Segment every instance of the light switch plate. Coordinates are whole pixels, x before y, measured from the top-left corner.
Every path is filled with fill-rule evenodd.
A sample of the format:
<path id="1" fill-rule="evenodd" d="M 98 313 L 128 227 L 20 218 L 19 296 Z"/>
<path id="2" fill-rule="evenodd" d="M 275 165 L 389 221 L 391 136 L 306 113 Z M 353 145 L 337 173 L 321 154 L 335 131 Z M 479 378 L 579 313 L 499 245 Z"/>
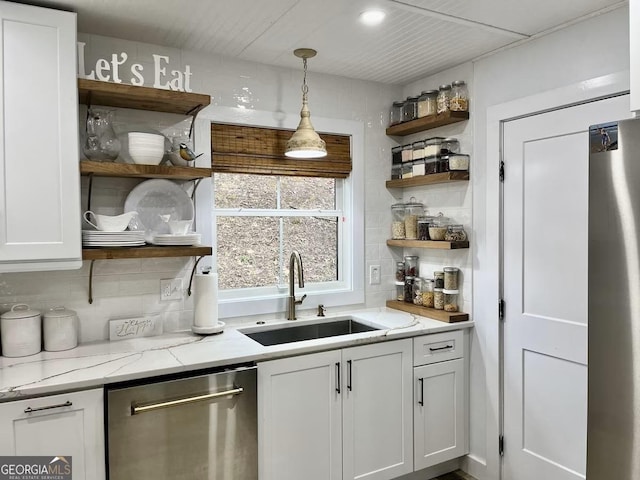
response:
<path id="1" fill-rule="evenodd" d="M 177 278 L 173 279 L 162 279 L 160 282 L 160 301 L 172 301 L 181 300 L 183 297 L 183 283 L 181 278 Z"/>
<path id="2" fill-rule="evenodd" d="M 370 273 L 369 284 L 372 285 L 379 285 L 381 282 L 381 273 L 380 269 L 381 269 L 380 265 L 371 265 L 370 268 Z"/>

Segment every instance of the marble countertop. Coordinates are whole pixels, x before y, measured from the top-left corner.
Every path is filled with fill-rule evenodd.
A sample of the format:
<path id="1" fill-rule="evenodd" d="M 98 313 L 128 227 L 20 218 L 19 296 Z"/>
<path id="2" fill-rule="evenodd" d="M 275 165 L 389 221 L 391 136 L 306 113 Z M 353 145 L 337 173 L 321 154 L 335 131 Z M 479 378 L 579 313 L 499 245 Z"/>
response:
<path id="1" fill-rule="evenodd" d="M 0 402 L 23 397 L 96 387 L 118 382 L 220 366 L 259 361 L 363 344 L 467 328 L 474 324 L 470 321 L 450 324 L 386 308 L 355 311 L 321 318 L 312 317 L 296 320 L 296 324 L 331 320 L 347 316 L 382 329 L 373 331 L 270 346 L 263 346 L 243 334 L 242 330 L 267 328 L 284 324 L 290 327 L 293 322 L 277 320 L 258 326 L 254 320 L 249 323 L 238 322 L 227 326 L 221 334 L 209 336 L 200 336 L 187 331 L 157 336 L 111 342 L 107 341 L 80 345 L 75 349 L 59 352 L 42 352 L 32 356 L 16 358 L 0 357 Z"/>

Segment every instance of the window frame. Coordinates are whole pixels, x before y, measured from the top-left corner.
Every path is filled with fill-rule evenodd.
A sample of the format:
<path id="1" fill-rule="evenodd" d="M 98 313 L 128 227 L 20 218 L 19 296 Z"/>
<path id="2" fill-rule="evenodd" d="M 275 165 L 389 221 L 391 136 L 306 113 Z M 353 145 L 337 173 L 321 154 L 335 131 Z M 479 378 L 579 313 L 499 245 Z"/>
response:
<path id="1" fill-rule="evenodd" d="M 342 119 L 335 119 L 313 116 L 312 121 L 316 130 L 322 133 L 349 135 L 351 139 L 352 171 L 347 179 L 337 179 L 336 190 L 341 182 L 343 205 L 335 210 L 342 210 L 345 221 L 341 223 L 342 264 L 339 268 L 345 278 L 337 285 L 328 285 L 336 282 L 328 282 L 315 285 L 324 285 L 312 291 L 296 288 L 296 296 L 307 294 L 305 301 L 298 309 L 315 309 L 319 303 L 331 308 L 365 304 L 364 276 L 364 126 L 362 122 Z M 211 122 L 244 124 L 258 127 L 295 129 L 299 121 L 299 115 L 265 111 L 210 105 L 199 113 L 195 126 L 195 147 L 198 152 L 206 152 L 202 161 L 211 162 Z M 219 292 L 219 318 L 241 317 L 262 314 L 273 314 L 278 317 L 285 315 L 288 293 L 287 289 L 276 294 L 259 295 L 251 291 L 269 287 L 258 287 L 254 289 L 238 289 Z M 199 265 L 209 265 L 217 272 L 216 219 L 217 213 L 213 207 L 214 181 L 213 175 L 208 184 L 199 186 L 196 192 L 196 214 L 197 230 L 205 232 L 202 239 L 210 242 L 214 251 L 213 255 L 202 260 Z M 201 208 L 208 203 L 209 208 Z"/>

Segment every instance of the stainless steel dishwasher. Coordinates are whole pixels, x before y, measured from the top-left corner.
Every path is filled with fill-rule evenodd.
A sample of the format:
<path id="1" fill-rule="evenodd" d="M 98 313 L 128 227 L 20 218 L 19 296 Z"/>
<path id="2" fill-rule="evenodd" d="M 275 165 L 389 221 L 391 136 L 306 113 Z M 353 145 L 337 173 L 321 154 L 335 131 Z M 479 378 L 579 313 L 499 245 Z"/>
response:
<path id="1" fill-rule="evenodd" d="M 257 378 L 255 365 L 235 368 L 182 378 L 170 377 L 151 382 L 126 384 L 107 388 L 107 405 L 108 469 L 110 480 L 257 480 Z"/>

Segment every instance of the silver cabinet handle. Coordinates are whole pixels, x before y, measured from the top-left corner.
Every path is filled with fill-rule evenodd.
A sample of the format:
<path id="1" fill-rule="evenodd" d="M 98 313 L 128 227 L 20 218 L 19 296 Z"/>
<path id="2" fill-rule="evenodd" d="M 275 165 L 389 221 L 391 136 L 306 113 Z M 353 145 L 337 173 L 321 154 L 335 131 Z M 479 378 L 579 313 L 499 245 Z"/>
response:
<path id="1" fill-rule="evenodd" d="M 242 387 L 237 387 L 226 391 L 196 396 L 170 401 L 141 405 L 131 404 L 131 415 L 135 415 L 160 409 L 189 404 L 218 398 L 226 396 L 242 394 L 244 390 Z"/>
<path id="2" fill-rule="evenodd" d="M 451 349 L 453 348 L 453 345 L 446 345 L 448 346 L 434 348 L 430 347 L 429 350 L 432 352 Z"/>
<path id="3" fill-rule="evenodd" d="M 420 398 L 418 402 L 419 405 L 424 406 L 424 380 L 423 378 L 419 378 L 418 381 L 420 385 L 419 388 L 420 394 Z"/>
<path id="4" fill-rule="evenodd" d="M 34 412 L 46 410 L 58 408 L 69 407 L 73 405 L 71 401 L 66 401 L 65 403 L 52 405 L 43 407 L 34 408 L 28 407 L 24 409 L 24 413 L 32 413 Z"/>
<path id="5" fill-rule="evenodd" d="M 353 361 L 349 360 L 347 362 L 348 367 L 347 376 L 347 389 L 350 391 L 352 391 L 352 362 Z"/>
<path id="6" fill-rule="evenodd" d="M 336 362 L 335 367 L 336 365 L 336 381 L 337 383 L 335 391 L 339 394 L 341 393 L 341 389 L 340 387 L 341 383 L 340 376 L 340 370 L 341 370 L 340 366 L 340 362 Z"/>

